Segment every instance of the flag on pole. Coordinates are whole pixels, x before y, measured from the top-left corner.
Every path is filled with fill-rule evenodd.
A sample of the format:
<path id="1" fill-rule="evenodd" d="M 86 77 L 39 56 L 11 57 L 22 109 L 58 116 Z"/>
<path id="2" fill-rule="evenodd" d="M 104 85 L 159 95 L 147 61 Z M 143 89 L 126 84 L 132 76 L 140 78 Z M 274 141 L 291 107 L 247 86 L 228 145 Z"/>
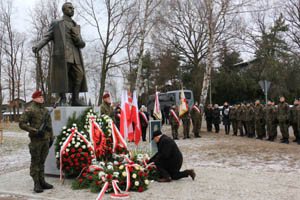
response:
<path id="1" fill-rule="evenodd" d="M 133 96 L 132 106 L 131 113 L 131 118 L 133 123 L 134 121 L 134 140 L 136 145 L 138 145 L 138 144 L 140 140 L 141 134 L 141 128 L 139 114 L 138 107 L 138 103 L 136 95 L 136 91 L 134 91 Z"/>
<path id="2" fill-rule="evenodd" d="M 159 98 L 159 92 L 156 91 L 155 94 L 155 102 L 154 106 L 153 115 L 157 120 L 162 120 L 162 115 L 160 107 Z"/>
<path id="3" fill-rule="evenodd" d="M 120 130 L 122 137 L 126 140 L 128 137 L 128 123 L 127 121 L 129 108 L 128 95 L 127 91 L 123 90 L 125 91 L 122 91 L 121 108 L 121 115 L 120 126 Z"/>
<path id="4" fill-rule="evenodd" d="M 180 117 L 186 113 L 187 111 L 188 113 L 188 108 L 189 110 L 188 106 L 184 93 L 183 88 L 181 91 L 180 104 L 179 113 L 179 117 Z"/>

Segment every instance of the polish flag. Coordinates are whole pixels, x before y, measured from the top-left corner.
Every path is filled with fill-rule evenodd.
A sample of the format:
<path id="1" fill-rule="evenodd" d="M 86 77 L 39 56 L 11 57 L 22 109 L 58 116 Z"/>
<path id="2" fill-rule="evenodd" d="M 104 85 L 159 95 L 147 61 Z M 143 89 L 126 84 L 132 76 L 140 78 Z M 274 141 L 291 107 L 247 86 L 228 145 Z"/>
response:
<path id="1" fill-rule="evenodd" d="M 159 92 L 156 92 L 155 95 L 155 101 L 153 114 L 157 121 L 158 120 L 162 120 L 162 115 L 160 107 L 159 98 Z"/>
<path id="2" fill-rule="evenodd" d="M 126 90 L 122 91 L 121 108 L 121 115 L 120 126 L 120 130 L 122 137 L 126 140 L 128 137 L 128 124 L 127 120 L 129 116 L 128 115 L 128 111 L 130 111 L 130 106 L 128 100 L 128 94 Z M 130 118 L 129 119 L 130 121 Z"/>
<path id="3" fill-rule="evenodd" d="M 136 95 L 136 91 L 134 91 L 133 96 L 133 100 L 131 112 L 132 115 L 131 116 L 132 122 L 134 122 L 135 129 L 134 130 L 134 140 L 136 145 L 138 145 L 139 142 L 141 137 L 141 128 L 139 115 L 138 106 L 138 101 Z"/>
<path id="4" fill-rule="evenodd" d="M 189 110 L 188 106 L 184 93 L 183 88 L 181 91 L 180 103 L 179 112 L 179 117 L 180 117 L 187 112 L 188 112 L 188 108 Z"/>

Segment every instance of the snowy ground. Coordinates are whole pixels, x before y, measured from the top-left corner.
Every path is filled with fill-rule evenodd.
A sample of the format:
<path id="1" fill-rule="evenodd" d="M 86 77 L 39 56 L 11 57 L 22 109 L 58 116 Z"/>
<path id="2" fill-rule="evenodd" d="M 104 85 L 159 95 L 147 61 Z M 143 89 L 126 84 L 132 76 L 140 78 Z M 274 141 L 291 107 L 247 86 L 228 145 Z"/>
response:
<path id="1" fill-rule="evenodd" d="M 227 136 L 222 133 L 217 134 L 213 133 L 207 133 L 201 132 L 202 138 L 195 138 L 176 141 L 182 152 L 184 157 L 184 161 L 182 169 L 194 168 L 197 175 L 195 182 L 189 178 L 169 183 L 151 183 L 149 189 L 142 193 L 131 193 L 131 199 L 177 199 L 230 200 L 242 200 L 246 199 L 253 200 L 265 199 L 280 200 L 299 200 L 300 188 L 300 145 L 274 143 L 239 137 Z M 30 158 L 28 148 L 29 140 L 25 132 L 4 132 L 4 142 L 0 147 L 1 162 L 0 163 L 0 200 L 25 200 L 48 199 L 68 199 L 72 200 L 91 199 L 96 199 L 97 194 L 91 193 L 87 190 L 74 191 L 70 189 L 71 180 L 66 180 L 64 184 L 61 184 L 56 177 L 47 177 L 47 180 L 55 186 L 55 189 L 39 194 L 35 194 L 32 190 L 32 181 L 29 175 L 29 170 Z M 150 143 L 142 143 L 141 149 L 148 149 Z M 164 132 L 170 135 L 170 127 L 164 127 Z M 110 199 L 109 194 L 102 199 Z M 182 136 L 182 129 L 179 131 Z"/>

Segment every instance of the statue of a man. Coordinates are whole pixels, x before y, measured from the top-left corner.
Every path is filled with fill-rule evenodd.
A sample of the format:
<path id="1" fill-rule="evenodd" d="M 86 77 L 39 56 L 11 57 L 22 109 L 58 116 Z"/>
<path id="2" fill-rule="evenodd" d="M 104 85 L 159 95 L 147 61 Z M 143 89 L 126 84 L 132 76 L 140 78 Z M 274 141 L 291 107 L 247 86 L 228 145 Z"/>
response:
<path id="1" fill-rule="evenodd" d="M 63 15 L 62 19 L 56 20 L 52 22 L 48 31 L 43 38 L 37 45 L 32 48 L 34 53 L 36 53 L 45 46 L 48 42 L 53 41 L 53 46 L 51 58 L 51 84 L 53 93 L 59 93 L 61 98 L 61 102 L 63 105 L 66 101 L 65 93 L 72 93 L 72 106 L 81 106 L 85 105 L 79 100 L 79 92 L 87 92 L 87 84 L 82 56 L 80 48 L 81 49 L 85 47 L 85 43 L 82 39 L 80 31 L 80 26 L 75 23 L 76 22 L 71 19 L 74 14 L 74 8 L 71 2 L 65 2 L 62 7 Z"/>

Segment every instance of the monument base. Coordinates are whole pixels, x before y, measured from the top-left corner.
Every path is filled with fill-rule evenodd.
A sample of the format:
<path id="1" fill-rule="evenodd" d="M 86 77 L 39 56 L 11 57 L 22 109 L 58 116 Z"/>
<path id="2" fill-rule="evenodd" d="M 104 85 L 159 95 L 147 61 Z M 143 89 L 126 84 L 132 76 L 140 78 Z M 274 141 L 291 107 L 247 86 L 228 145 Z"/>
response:
<path id="1" fill-rule="evenodd" d="M 68 121 L 69 118 L 73 116 L 74 112 L 76 115 L 76 117 L 78 117 L 85 111 L 89 108 L 91 108 L 92 107 L 85 106 L 83 107 L 59 107 L 55 108 L 51 114 L 52 126 L 54 136 L 58 136 L 62 130 L 62 127 L 67 125 Z M 46 160 L 45 165 L 45 174 L 48 175 L 60 175 L 60 173 L 58 169 L 57 169 L 55 153 L 55 146 L 56 140 L 55 140 L 51 148 L 49 149 L 49 153 Z M 100 111 L 100 107 L 93 107 L 94 111 L 98 112 Z"/>

